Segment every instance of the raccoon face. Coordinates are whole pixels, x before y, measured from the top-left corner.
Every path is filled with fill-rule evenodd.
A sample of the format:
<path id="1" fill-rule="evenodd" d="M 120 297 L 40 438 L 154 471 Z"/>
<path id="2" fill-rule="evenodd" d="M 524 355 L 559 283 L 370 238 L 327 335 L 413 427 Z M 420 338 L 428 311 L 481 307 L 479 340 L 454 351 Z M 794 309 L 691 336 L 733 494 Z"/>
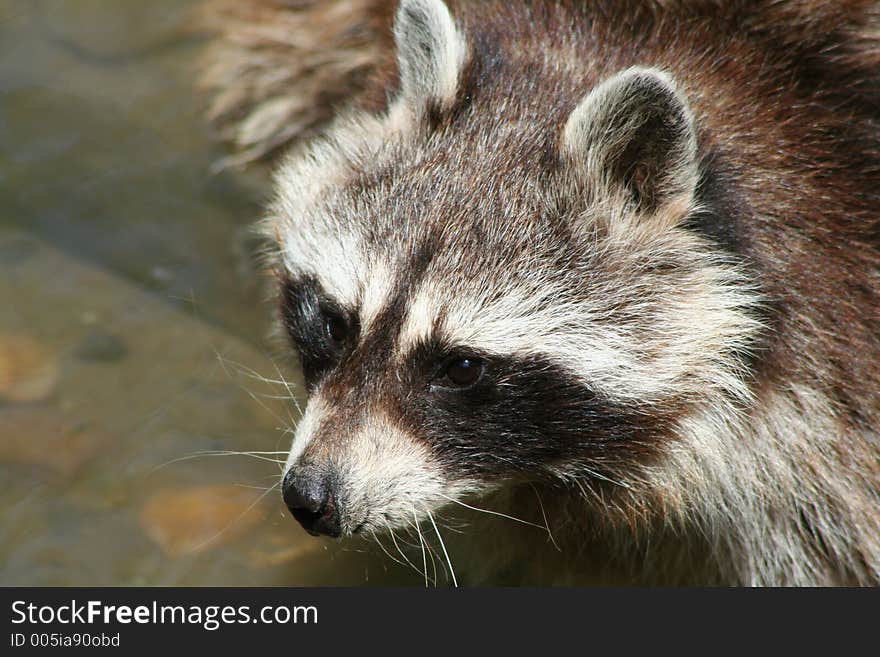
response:
<path id="1" fill-rule="evenodd" d="M 342 120 L 328 136 L 281 168 L 269 230 L 278 240 L 281 313 L 284 326 L 300 355 L 310 398 L 294 439 L 284 478 L 284 500 L 308 531 L 333 535 L 412 524 L 450 501 L 503 486 L 547 478 L 578 478 L 580 487 L 611 480 L 631 488 L 645 483 L 648 469 L 656 471 L 681 422 L 702 403 L 740 403 L 749 395 L 742 358 L 759 328 L 752 311 L 759 298 L 737 263 L 688 226 L 699 213 L 697 187 L 700 174 L 695 121 L 684 95 L 664 72 L 630 68 L 586 89 L 575 107 L 542 106 L 535 98 L 510 98 L 499 108 L 485 75 L 442 1 L 403 0 L 394 26 L 401 86 L 388 111 L 380 117 L 358 114 Z"/>

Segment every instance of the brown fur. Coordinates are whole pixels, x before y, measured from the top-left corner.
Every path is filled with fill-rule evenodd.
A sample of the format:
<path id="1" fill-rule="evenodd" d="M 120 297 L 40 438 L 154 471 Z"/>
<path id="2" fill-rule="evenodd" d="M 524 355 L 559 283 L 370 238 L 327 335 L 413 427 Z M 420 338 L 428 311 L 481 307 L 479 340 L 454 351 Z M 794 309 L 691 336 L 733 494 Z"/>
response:
<path id="1" fill-rule="evenodd" d="M 470 107 L 489 115 L 500 104 L 547 135 L 558 135 L 568 116 L 591 87 L 624 68 L 644 64 L 668 71 L 687 95 L 700 127 L 700 156 L 716 164 L 735 225 L 735 250 L 750 263 L 765 295 L 768 331 L 753 364 L 754 407 L 744 410 L 754 428 L 750 440 L 771 440 L 782 432 L 803 430 L 794 420 L 813 417 L 822 436 L 802 435 L 785 457 L 800 477 L 788 490 L 801 516 L 780 526 L 812 543 L 820 583 L 873 584 L 880 582 L 880 210 L 880 5 L 876 0 L 706 1 L 537 1 L 529 2 L 449 2 L 449 6 L 472 51 L 454 107 L 426 114 L 436 130 Z M 215 94 L 211 114 L 238 150 L 237 162 L 264 158 L 323 129 L 339 104 L 350 103 L 381 111 L 397 84 L 389 36 L 394 3 L 380 0 L 335 0 L 328 2 L 255 1 L 223 4 L 213 20 L 222 37 L 214 47 L 204 81 Z M 635 559 L 646 559 L 647 548 L 624 541 L 631 533 L 622 522 L 605 531 L 596 517 L 594 540 L 581 541 L 583 571 L 595 560 L 618 581 L 798 583 L 804 580 L 782 575 L 772 582 L 755 575 L 751 580 L 716 564 L 737 562 L 737 545 L 701 537 L 683 544 L 659 514 L 646 521 L 634 516 L 631 524 L 652 526 L 652 559 L 659 564 L 651 578 L 631 566 Z M 500 150 L 497 175 L 515 176 L 520 155 Z M 460 134 L 465 146 L 478 135 L 479 121 Z M 755 473 L 755 505 L 763 505 L 761 473 Z M 848 537 L 845 546 L 826 539 L 837 530 Z M 673 503 L 661 496 L 647 504 L 655 510 Z M 548 162 L 558 145 L 550 139 L 545 146 Z"/>
<path id="2" fill-rule="evenodd" d="M 272 158 L 293 142 L 319 132 L 338 108 L 363 90 L 378 61 L 386 57 L 391 48 L 389 27 L 393 11 L 393 5 L 367 0 L 326 1 L 318 0 L 212 0 L 199 7 L 194 22 L 196 28 L 216 36 L 202 58 L 200 85 L 211 97 L 207 117 L 236 152 L 228 163 L 239 165 Z"/>

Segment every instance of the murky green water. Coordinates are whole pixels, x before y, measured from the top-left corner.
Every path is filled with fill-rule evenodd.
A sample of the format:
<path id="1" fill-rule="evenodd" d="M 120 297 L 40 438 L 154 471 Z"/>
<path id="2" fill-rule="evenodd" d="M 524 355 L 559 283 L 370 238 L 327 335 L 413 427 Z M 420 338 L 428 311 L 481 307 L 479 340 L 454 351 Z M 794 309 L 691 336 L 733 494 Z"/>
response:
<path id="1" fill-rule="evenodd" d="M 337 545 L 308 537 L 286 513 L 275 490 L 279 468 L 269 453 L 263 459 L 201 453 L 227 451 L 283 452 L 296 411 L 289 402 L 277 399 L 284 386 L 259 381 L 260 376 L 297 383 L 299 377 L 268 339 L 269 318 L 248 226 L 259 215 L 263 181 L 230 172 L 212 173 L 211 165 L 221 156 L 200 117 L 201 102 L 192 91 L 192 65 L 201 43 L 179 29 L 189 3 L 173 0 L 138 3 L 113 0 L 0 0 L 0 509 L 0 585 L 254 584 L 261 585 L 420 583 L 419 578 L 363 544 Z"/>

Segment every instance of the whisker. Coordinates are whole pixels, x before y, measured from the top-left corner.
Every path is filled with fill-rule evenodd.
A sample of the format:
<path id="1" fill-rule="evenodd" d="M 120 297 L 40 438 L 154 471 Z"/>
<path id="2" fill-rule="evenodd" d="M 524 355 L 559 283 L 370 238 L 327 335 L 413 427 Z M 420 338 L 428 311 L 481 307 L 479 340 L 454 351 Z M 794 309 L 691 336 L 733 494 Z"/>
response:
<path id="1" fill-rule="evenodd" d="M 613 479 L 606 476 L 588 467 L 582 466 L 585 472 L 597 479 L 602 480 L 607 482 L 627 489 L 631 489 L 631 486 L 624 482 Z"/>
<path id="2" fill-rule="evenodd" d="M 243 364 L 225 357 L 217 351 L 214 351 L 221 363 L 233 367 L 236 372 L 254 380 L 264 383 L 285 386 L 290 393 L 291 390 L 283 377 L 279 379 L 273 379 L 261 374 L 257 371 Z M 277 366 L 272 360 L 274 366 L 277 370 Z"/>
<path id="3" fill-rule="evenodd" d="M 406 564 L 395 557 L 387 550 L 383 544 L 374 530 L 370 530 L 371 535 L 375 541 L 380 547 L 385 554 L 394 562 L 405 566 Z"/>
<path id="4" fill-rule="evenodd" d="M 297 424 L 290 414 L 287 421 L 286 421 L 264 403 L 261 399 L 245 386 L 238 384 L 241 389 L 243 390 L 281 425 L 286 427 Z M 227 366 L 229 364 L 247 370 L 251 369 L 244 366 L 225 359 L 219 352 L 215 350 L 215 354 L 220 364 L 224 371 L 230 379 L 234 380 Z M 255 373 L 253 375 L 266 382 L 272 383 L 272 381 L 266 379 Z"/>
<path id="5" fill-rule="evenodd" d="M 540 495 L 535 485 L 531 483 L 529 484 L 536 496 L 544 521 L 546 530 L 551 542 L 557 551 L 561 553 L 562 551 L 555 539 L 549 527 L 549 521 Z"/>
<path id="6" fill-rule="evenodd" d="M 290 400 L 292 401 L 301 418 L 304 412 L 297 399 L 289 382 L 285 378 L 277 363 L 272 359 L 270 359 L 274 368 L 275 368 L 282 383 L 290 396 Z"/>
<path id="7" fill-rule="evenodd" d="M 412 508 L 416 531 L 420 542 L 423 561 L 423 569 L 425 581 L 425 587 L 428 588 L 427 560 L 427 556 L 425 546 L 425 541 L 421 531 L 416 512 L 414 507 Z"/>
<path id="8" fill-rule="evenodd" d="M 460 505 L 471 510 L 512 520 L 528 526 L 530 526 L 544 530 L 549 532 L 548 527 L 503 513 L 470 505 L 453 498 L 440 493 L 437 494 L 449 501 Z"/>
<path id="9" fill-rule="evenodd" d="M 158 465 L 148 472 L 148 475 L 152 474 L 159 470 L 176 463 L 203 457 L 216 456 L 245 456 L 259 460 L 282 464 L 284 461 L 263 456 L 262 454 L 276 454 L 276 452 L 244 452 L 220 450 L 206 450 L 179 457 L 168 461 Z"/>
<path id="10" fill-rule="evenodd" d="M 422 574 L 422 573 L 410 560 L 405 554 L 403 550 L 399 546 L 396 539 L 394 531 L 390 524 L 386 520 L 386 525 L 389 534 L 394 545 L 398 552 L 408 565 L 414 569 L 417 573 Z"/>
<path id="11" fill-rule="evenodd" d="M 428 554 L 431 559 L 432 567 L 432 583 L 434 587 L 438 587 L 439 575 L 437 565 L 437 561 L 439 560 L 439 556 L 436 551 L 435 548 L 425 535 L 425 544 L 428 549 Z"/>
<path id="12" fill-rule="evenodd" d="M 281 482 L 279 482 L 267 489 L 252 503 L 243 511 L 227 524 L 224 528 L 208 539 L 197 545 L 193 548 L 194 552 L 203 548 L 219 538 L 264 499 L 268 494 L 279 486 Z"/>
<path id="13" fill-rule="evenodd" d="M 415 508 L 414 506 L 413 509 L 414 517 L 417 531 L 423 540 L 423 544 L 427 549 L 427 555 L 431 558 L 432 569 L 431 584 L 436 587 L 438 584 L 438 573 L 436 561 L 440 558 L 436 553 L 434 547 L 421 530 L 420 521 L 417 516 Z"/>
<path id="14" fill-rule="evenodd" d="M 268 487 L 243 484 L 233 484 L 233 486 L 243 488 L 264 491 L 268 491 L 275 487 L 275 486 L 267 488 Z"/>
<path id="15" fill-rule="evenodd" d="M 454 586 L 458 588 L 458 585 L 450 557 L 447 550 L 432 513 L 426 510 L 429 518 L 434 528 L 447 562 Z"/>

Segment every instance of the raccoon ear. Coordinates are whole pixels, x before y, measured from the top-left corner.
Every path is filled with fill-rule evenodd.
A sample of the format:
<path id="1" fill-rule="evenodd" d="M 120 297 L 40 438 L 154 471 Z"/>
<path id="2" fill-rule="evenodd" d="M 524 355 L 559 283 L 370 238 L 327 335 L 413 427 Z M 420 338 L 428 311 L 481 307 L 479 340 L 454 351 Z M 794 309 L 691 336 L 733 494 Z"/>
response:
<path id="1" fill-rule="evenodd" d="M 696 136 L 693 116 L 686 100 L 666 73 L 652 68 L 631 68 L 612 77 L 593 89 L 573 112 L 566 124 L 563 136 L 563 149 L 579 165 L 585 168 L 588 175 L 606 190 L 623 191 L 644 211 L 655 212 L 674 200 L 692 201 L 699 177 Z"/>
<path id="2" fill-rule="evenodd" d="M 467 47 L 464 40 L 458 31 L 447 7 L 442 0 L 401 0 L 396 16 L 394 30 L 398 66 L 400 73 L 401 95 L 405 102 L 414 107 L 430 102 L 436 102 L 443 106 L 453 102 L 457 91 L 459 76 L 465 60 Z"/>

